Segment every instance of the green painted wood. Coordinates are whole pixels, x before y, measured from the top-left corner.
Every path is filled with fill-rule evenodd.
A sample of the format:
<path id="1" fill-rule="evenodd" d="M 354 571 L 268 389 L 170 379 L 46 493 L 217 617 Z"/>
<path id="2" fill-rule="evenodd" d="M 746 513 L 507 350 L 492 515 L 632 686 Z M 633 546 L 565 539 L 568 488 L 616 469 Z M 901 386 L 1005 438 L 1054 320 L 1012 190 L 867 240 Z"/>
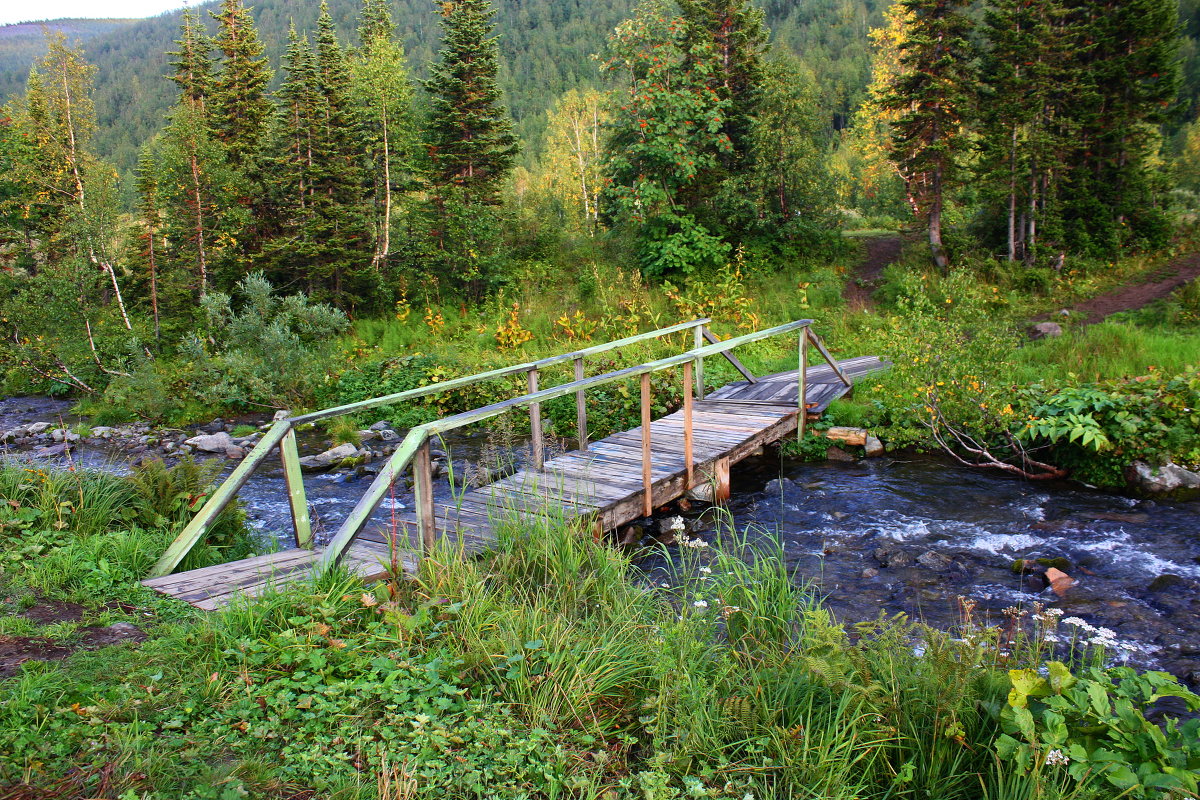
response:
<path id="1" fill-rule="evenodd" d="M 414 495 L 418 528 L 422 545 L 423 558 L 431 556 L 435 550 L 437 534 L 433 502 L 433 484 L 430 449 L 427 437 L 418 449 L 413 463 L 414 481 Z"/>
<path id="2" fill-rule="evenodd" d="M 741 363 L 739 359 L 730 352 L 727 351 L 722 354 L 737 371 L 751 384 L 757 383 L 758 379 Z M 711 344 L 716 344 L 722 342 L 717 336 L 705 328 L 701 330 L 706 341 Z"/>
<path id="3" fill-rule="evenodd" d="M 696 399 L 703 400 L 705 397 L 705 386 L 703 357 L 696 357 L 694 361 L 695 365 L 696 395 Z M 704 334 L 706 331 L 705 325 L 699 325 L 694 330 L 694 334 L 693 351 L 698 350 L 705 345 Z"/>
<path id="4" fill-rule="evenodd" d="M 809 339 L 816 347 L 821 355 L 832 368 L 842 382 L 848 387 L 854 386 L 851 379 L 847 376 L 841 367 L 828 351 L 819 337 L 810 328 L 807 333 Z"/>
<path id="5" fill-rule="evenodd" d="M 337 416 L 353 413 L 466 386 L 480 382 L 524 373 L 585 356 L 606 352 L 707 324 L 711 319 L 703 318 L 644 333 L 560 355 L 433 384 L 402 392 L 323 410 L 291 418 L 292 425 L 297 425 Z"/>
<path id="6" fill-rule="evenodd" d="M 798 409 L 797 438 L 798 442 L 802 442 L 805 434 L 807 414 L 807 362 L 808 358 L 807 347 L 809 339 L 808 335 L 809 331 L 805 329 L 800 332 L 798 344 Z"/>
<path id="7" fill-rule="evenodd" d="M 312 527 L 301 470 L 295 433 L 294 429 L 289 429 L 281 441 L 280 450 L 292 519 L 295 542 L 298 548 L 312 549 L 313 544 Z"/>
<path id="8" fill-rule="evenodd" d="M 410 431 L 339 528 L 325 549 L 322 558 L 322 566 L 336 563 L 358 534 L 376 507 L 380 503 L 395 481 L 409 465 L 419 448 L 428 438 L 427 426 L 419 426 Z"/>
<path id="9" fill-rule="evenodd" d="M 155 578 L 170 574 L 206 532 L 209 527 L 234 498 L 253 472 L 262 462 L 273 448 L 277 447 L 291 428 L 290 420 L 283 420 L 276 423 L 209 498 L 199 512 L 184 528 L 152 568 L 148 577 Z"/>
<path id="10" fill-rule="evenodd" d="M 425 424 L 421 426 L 431 433 L 442 433 L 493 418 L 512 409 L 541 403 L 585 389 L 595 388 L 642 375 L 679 366 L 686 362 L 709 356 L 719 355 L 736 347 L 805 328 L 812 324 L 812 319 L 796 321 L 702 347 L 677 355 L 546 389 Z"/>

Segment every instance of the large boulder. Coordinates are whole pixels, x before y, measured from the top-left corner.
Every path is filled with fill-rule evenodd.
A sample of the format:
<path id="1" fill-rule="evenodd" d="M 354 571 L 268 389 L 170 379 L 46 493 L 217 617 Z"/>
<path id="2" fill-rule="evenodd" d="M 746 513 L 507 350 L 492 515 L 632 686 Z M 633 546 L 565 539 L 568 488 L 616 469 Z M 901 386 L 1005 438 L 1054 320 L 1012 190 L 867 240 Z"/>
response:
<path id="1" fill-rule="evenodd" d="M 1125 471 L 1126 480 L 1136 489 L 1147 494 L 1164 494 L 1189 495 L 1200 492 L 1200 473 L 1191 471 L 1170 462 L 1156 468 L 1142 461 L 1137 461 L 1127 467 Z"/>
<path id="2" fill-rule="evenodd" d="M 1031 339 L 1055 338 L 1063 336 L 1063 329 L 1058 323 L 1052 322 L 1041 322 L 1032 326 L 1029 333 Z"/>
<path id="3" fill-rule="evenodd" d="M 359 450 L 354 444 L 346 443 L 332 448 L 316 455 L 304 457 L 299 460 L 301 467 L 307 470 L 314 471 L 322 470 L 340 466 L 353 459 L 357 458 L 361 455 Z"/>
<path id="4" fill-rule="evenodd" d="M 236 446 L 230 434 L 223 432 L 211 434 L 203 434 L 187 439 L 184 443 L 201 452 L 225 454 L 230 449 Z"/>

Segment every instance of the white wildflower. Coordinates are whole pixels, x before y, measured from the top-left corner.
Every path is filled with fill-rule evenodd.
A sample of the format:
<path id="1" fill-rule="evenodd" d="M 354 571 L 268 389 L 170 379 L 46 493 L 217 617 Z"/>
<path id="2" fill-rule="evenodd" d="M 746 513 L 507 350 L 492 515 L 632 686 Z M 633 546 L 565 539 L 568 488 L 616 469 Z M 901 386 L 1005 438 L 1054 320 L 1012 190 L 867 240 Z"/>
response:
<path id="1" fill-rule="evenodd" d="M 1073 617 L 1068 617 L 1062 620 L 1063 623 L 1074 626 L 1089 632 L 1094 632 L 1095 628 L 1081 618 L 1072 616 Z"/>
<path id="2" fill-rule="evenodd" d="M 1095 634 L 1097 638 L 1115 640 L 1116 636 L 1115 632 L 1105 627 L 1099 627 L 1095 629 Z"/>
<path id="3" fill-rule="evenodd" d="M 700 609 L 704 609 L 708 608 L 708 603 L 704 600 L 698 600 L 693 603 L 693 606 Z"/>
<path id="4" fill-rule="evenodd" d="M 1054 617 L 1059 617 L 1063 615 L 1063 610 L 1059 608 L 1055 608 L 1046 608 L 1043 613 L 1047 616 Z"/>
<path id="5" fill-rule="evenodd" d="M 682 531 L 686 529 L 686 525 L 683 516 L 674 516 L 671 521 L 670 529 L 674 531 Z"/>
<path id="6" fill-rule="evenodd" d="M 1070 763 L 1070 758 L 1062 751 L 1058 749 L 1052 749 L 1047 754 L 1045 760 L 1045 765 L 1056 766 L 1062 766 Z"/>
<path id="7" fill-rule="evenodd" d="M 706 575 L 711 575 L 712 571 L 711 567 L 706 566 L 702 566 L 699 571 Z"/>
<path id="8" fill-rule="evenodd" d="M 742 800 L 755 800 L 754 796 L 752 793 L 748 792 L 743 796 Z"/>

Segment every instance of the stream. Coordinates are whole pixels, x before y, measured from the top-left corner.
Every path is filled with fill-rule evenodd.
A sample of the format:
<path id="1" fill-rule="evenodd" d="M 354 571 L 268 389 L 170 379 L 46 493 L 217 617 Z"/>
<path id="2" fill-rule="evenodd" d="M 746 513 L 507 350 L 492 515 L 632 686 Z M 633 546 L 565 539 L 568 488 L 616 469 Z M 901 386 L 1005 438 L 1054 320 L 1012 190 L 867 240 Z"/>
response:
<path id="1" fill-rule="evenodd" d="M 899 456 L 853 462 L 804 463 L 781 458 L 775 449 L 745 461 L 733 469 L 733 498 L 728 507 L 737 528 L 753 539 L 777 539 L 797 581 L 809 582 L 842 621 L 854 622 L 900 611 L 943 629 L 958 623 L 959 596 L 977 601 L 976 615 L 998 621 L 1004 608 L 1040 602 L 1114 632 L 1129 663 L 1168 670 L 1195 687 L 1200 686 L 1200 501 L 1178 502 L 1136 499 L 1091 490 L 1074 483 L 1032 483 L 991 472 L 971 470 L 938 458 Z M 290 518 L 280 466 L 270 458 L 240 493 L 252 528 L 289 546 Z M 318 536 L 331 534 L 374 476 L 335 472 L 306 475 L 305 482 Z M 0 431 L 37 420 L 74 422 L 65 415 L 70 403 L 44 398 L 0 399 Z M 1060 596 L 1037 577 L 1012 571 L 1015 559 L 1055 559 L 1076 582 Z M 119 472 L 129 471 L 129 456 L 119 449 L 80 443 L 71 456 L 76 464 Z M 483 438 L 476 436 L 447 441 L 453 462 L 477 459 Z M 384 523 L 392 509 L 412 505 L 411 492 L 398 487 L 375 514 Z M 319 452 L 326 443 L 315 433 L 300 438 L 301 454 Z M 702 535 L 711 514 L 698 507 L 688 514 Z M 641 558 L 640 566 L 651 572 L 664 566 L 661 557 Z M 8 457 L 27 458 L 27 453 L 8 451 Z M 38 462 L 63 463 L 58 455 Z"/>

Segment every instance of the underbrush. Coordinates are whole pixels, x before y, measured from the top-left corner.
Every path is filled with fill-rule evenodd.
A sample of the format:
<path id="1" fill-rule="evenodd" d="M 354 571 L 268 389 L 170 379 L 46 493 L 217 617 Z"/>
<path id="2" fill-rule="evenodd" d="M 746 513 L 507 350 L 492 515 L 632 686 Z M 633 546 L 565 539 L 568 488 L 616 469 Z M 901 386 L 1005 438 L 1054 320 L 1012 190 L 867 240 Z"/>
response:
<path id="1" fill-rule="evenodd" d="M 367 587 L 338 569 L 204 616 L 181 607 L 145 644 L 77 654 L 62 664 L 30 664 L 2 686 L 9 699 L 0 710 L 0 781 L 57 792 L 56 797 L 187 798 L 560 798 L 916 798 L 1030 800 L 1193 797 L 1200 760 L 1199 721 L 1159 728 L 1145 721 L 1142 709 L 1170 694 L 1199 709 L 1200 701 L 1164 674 L 1104 668 L 1103 642 L 1055 655 L 1043 633 L 980 628 L 965 609 L 962 628 L 940 633 L 897 616 L 845 629 L 795 579 L 776 550 L 754 550 L 727 532 L 713 542 L 684 538 L 669 575 L 650 583 L 624 555 L 559 520 L 533 527 L 501 520 L 499 545 L 479 560 L 445 548 L 423 563 L 415 579 Z M 107 593 L 132 591 L 130 577 Z"/>
<path id="2" fill-rule="evenodd" d="M 135 468 L 128 476 L 81 469 L 43 469 L 28 462 L 0 460 L 0 574 L 5 592 L 13 596 L 36 594 L 99 594 L 112 587 L 142 579 L 183 524 L 202 506 L 220 467 L 186 460 L 169 469 L 155 460 Z M 185 562 L 192 568 L 245 556 L 256 547 L 245 530 L 240 512 L 232 508 L 220 515 L 204 544 L 192 550 Z"/>

